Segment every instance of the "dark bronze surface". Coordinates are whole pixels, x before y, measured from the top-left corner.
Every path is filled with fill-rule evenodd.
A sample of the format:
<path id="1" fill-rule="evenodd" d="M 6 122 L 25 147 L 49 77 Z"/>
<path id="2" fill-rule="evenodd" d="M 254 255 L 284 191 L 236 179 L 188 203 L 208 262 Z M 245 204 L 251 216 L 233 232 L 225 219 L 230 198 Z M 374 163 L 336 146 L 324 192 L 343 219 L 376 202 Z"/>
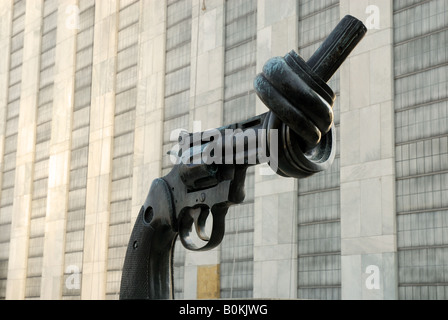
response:
<path id="1" fill-rule="evenodd" d="M 173 252 L 175 240 L 179 236 L 182 243 L 188 250 L 199 251 L 211 250 L 221 244 L 225 231 L 225 218 L 230 206 L 242 203 L 245 197 L 244 186 L 247 168 L 267 161 L 279 175 L 290 178 L 305 178 L 329 168 L 334 160 L 336 139 L 333 124 L 334 93 L 326 83 L 338 69 L 368 31 L 361 21 L 347 15 L 307 63 L 295 52 L 269 60 L 254 81 L 255 90 L 270 112 L 237 124 L 217 129 L 213 136 L 224 137 L 213 141 L 195 141 L 195 134 L 182 135 L 179 140 L 183 148 L 179 157 L 185 160 L 192 160 L 213 145 L 215 150 L 222 150 L 224 155 L 228 145 L 251 130 L 255 133 L 244 144 L 244 150 L 232 149 L 231 164 L 223 160 L 218 163 L 178 163 L 166 177 L 155 180 L 135 224 L 129 243 L 123 268 L 120 299 L 173 299 Z M 274 150 L 269 138 L 275 131 L 278 135 L 277 155 L 271 154 L 268 161 L 259 145 L 265 146 L 268 152 Z M 230 138 L 224 134 L 229 129 L 241 131 Z M 212 216 L 211 235 L 207 234 L 207 220 Z"/>

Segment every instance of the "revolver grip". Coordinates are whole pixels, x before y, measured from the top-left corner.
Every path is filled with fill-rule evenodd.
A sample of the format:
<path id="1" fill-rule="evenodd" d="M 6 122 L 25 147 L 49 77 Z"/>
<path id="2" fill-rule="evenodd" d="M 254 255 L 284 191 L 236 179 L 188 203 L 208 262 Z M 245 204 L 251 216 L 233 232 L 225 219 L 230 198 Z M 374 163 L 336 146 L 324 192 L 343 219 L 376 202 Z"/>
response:
<path id="1" fill-rule="evenodd" d="M 161 300 L 173 298 L 172 273 L 172 257 L 177 233 L 173 230 L 172 217 L 173 208 L 170 191 L 166 183 L 161 179 L 157 179 L 152 185 L 151 190 L 145 203 L 141 209 L 136 221 L 127 249 L 122 276 L 120 294 L 120 300 Z"/>

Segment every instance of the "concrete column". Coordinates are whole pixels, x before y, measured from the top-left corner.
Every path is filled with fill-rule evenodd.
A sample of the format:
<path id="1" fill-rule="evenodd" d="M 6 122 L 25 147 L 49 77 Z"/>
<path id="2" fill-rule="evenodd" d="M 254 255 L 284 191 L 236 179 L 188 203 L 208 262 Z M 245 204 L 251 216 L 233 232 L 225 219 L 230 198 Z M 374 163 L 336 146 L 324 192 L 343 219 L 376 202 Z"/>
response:
<path id="1" fill-rule="evenodd" d="M 0 2 L 0 48 L 3 48 L 4 59 L 0 59 L 0 187 L 2 184 L 3 179 L 4 157 L 6 130 L 6 124 L 9 86 L 9 77 L 10 61 L 12 25 L 12 13 L 13 4 L 12 0 Z M 3 279 L 0 282 L 0 298 L 4 298 L 6 293 L 6 276 L 7 270 L 6 270 L 9 258 L 9 238 L 5 242 L 0 244 L 0 273 Z M 0 218 L 3 224 L 8 224 L 8 220 L 5 213 L 0 214 Z M 5 227 L 1 224 L 0 228 L 6 233 L 6 227 L 9 231 L 9 226 Z"/>
<path id="2" fill-rule="evenodd" d="M 3 161 L 5 132 L 6 114 L 8 99 L 9 72 L 10 66 L 11 35 L 12 31 L 12 14 L 13 4 L 12 0 L 0 2 L 0 47 L 4 49 L 4 59 L 0 59 L 0 90 L 2 90 L 0 93 L 0 166 Z M 1 183 L 1 176 L 0 181 Z"/>
<path id="3" fill-rule="evenodd" d="M 192 44 L 192 57 L 191 62 L 192 78 L 190 94 L 191 109 L 190 116 L 190 122 L 195 121 L 201 122 L 204 130 L 221 126 L 223 122 L 224 70 L 225 62 L 225 0 L 219 0 L 207 1 L 203 7 L 204 2 L 197 0 L 193 0 Z"/>
<path id="4" fill-rule="evenodd" d="M 111 177 L 114 125 L 115 97 L 115 84 L 117 45 L 118 36 L 117 29 L 118 11 L 119 5 L 118 0 L 96 1 L 93 58 L 92 92 L 90 134 L 89 161 L 88 172 L 84 245 L 82 288 L 81 299 L 105 299 L 108 243 L 108 232 L 109 224 Z"/>
<path id="5" fill-rule="evenodd" d="M 23 299 L 25 295 L 25 288 L 27 268 L 29 228 L 30 223 L 33 177 L 35 153 L 36 127 L 36 114 L 39 85 L 40 51 L 35 49 L 41 47 L 42 19 L 43 0 L 26 1 L 24 41 L 21 92 L 20 104 L 16 161 L 16 170 L 11 232 L 8 271 L 8 278 L 6 299 Z"/>
<path id="6" fill-rule="evenodd" d="M 139 56 L 139 66 L 135 132 L 133 185 L 132 208 L 133 222 L 137 217 L 140 209 L 146 199 L 148 192 L 153 181 L 161 176 L 163 139 L 164 103 L 166 43 L 166 0 L 151 0 L 149 1 L 141 1 L 141 22 Z"/>
<path id="7" fill-rule="evenodd" d="M 11 38 L 12 30 L 12 24 L 11 24 L 13 12 L 12 13 L 13 5 L 12 0 L 0 2 L 0 47 L 4 49 L 4 59 L 0 59 L 0 131 L 0 167 L 3 168 L 4 145 L 6 124 L 6 116 L 8 100 L 9 73 L 10 65 Z M 0 185 L 2 180 L 2 171 L 0 168 Z"/>
<path id="8" fill-rule="evenodd" d="M 212 0 L 205 3 L 199 0 L 193 0 L 192 19 L 191 66 L 190 111 L 190 130 L 197 131 L 220 127 L 223 123 L 223 108 L 225 51 L 225 0 Z M 203 253 L 198 253 L 187 251 L 186 255 L 184 285 L 184 298 L 188 299 L 219 298 L 220 293 L 219 276 L 220 253 L 219 248 L 215 250 Z"/>
<path id="9" fill-rule="evenodd" d="M 275 175 L 261 175 L 257 168 L 255 179 L 255 223 L 254 246 L 254 298 L 295 298 L 297 294 L 297 203 L 298 199 L 297 192 L 297 180 L 281 178 Z M 298 1 L 294 0 L 258 0 L 257 63 L 257 69 L 260 73 L 266 61 L 275 56 L 283 56 L 293 49 L 297 50 L 298 44 Z M 268 110 L 259 99 L 257 100 L 257 114 L 262 114 Z M 276 10 L 272 10 L 275 6 Z"/>
<path id="10" fill-rule="evenodd" d="M 341 193 L 342 299 L 397 299 L 396 253 L 395 182 L 394 138 L 393 29 L 392 1 L 386 0 L 371 1 L 363 0 L 357 1 L 341 0 L 341 17 L 350 14 L 366 22 L 373 18 L 379 19 L 378 29 L 371 29 L 362 43 L 343 66 L 341 72 Z M 367 11 L 368 5 L 375 5 L 374 12 Z M 373 13 L 375 17 L 369 16 Z"/>
<path id="11" fill-rule="evenodd" d="M 77 31 L 74 27 L 67 27 L 67 19 L 66 8 L 77 4 L 78 0 L 59 1 L 58 12 L 58 26 L 55 63 L 55 73 L 52 124 L 52 131 L 50 145 L 49 174 L 45 236 L 42 274 L 41 299 L 60 299 L 62 295 L 63 270 L 64 262 L 66 218 L 68 205 L 68 197 L 70 162 L 72 121 L 74 97 L 76 46 L 76 37 Z"/>

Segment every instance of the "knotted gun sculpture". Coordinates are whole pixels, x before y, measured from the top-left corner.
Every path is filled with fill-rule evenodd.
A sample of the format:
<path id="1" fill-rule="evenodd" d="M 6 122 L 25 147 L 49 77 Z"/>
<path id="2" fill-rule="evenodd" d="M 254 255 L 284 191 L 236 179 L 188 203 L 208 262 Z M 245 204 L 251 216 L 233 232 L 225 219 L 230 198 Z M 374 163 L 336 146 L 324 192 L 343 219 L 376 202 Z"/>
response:
<path id="1" fill-rule="evenodd" d="M 333 108 L 335 96 L 327 83 L 368 31 L 363 23 L 351 16 L 346 16 L 307 63 L 294 50 L 285 56 L 269 60 L 254 81 L 255 90 L 270 112 L 237 124 L 201 133 L 181 134 L 179 138 L 179 161 L 168 175 L 153 182 L 146 200 L 137 218 L 128 246 L 122 274 L 120 299 L 173 299 L 173 253 L 177 236 L 188 250 L 201 251 L 211 250 L 221 244 L 225 233 L 225 218 L 230 206 L 242 203 L 245 197 L 244 186 L 247 168 L 267 162 L 274 172 L 284 177 L 295 178 L 305 178 L 329 168 L 334 159 L 336 139 L 333 124 Z M 211 217 L 211 235 L 207 231 L 207 221 Z"/>

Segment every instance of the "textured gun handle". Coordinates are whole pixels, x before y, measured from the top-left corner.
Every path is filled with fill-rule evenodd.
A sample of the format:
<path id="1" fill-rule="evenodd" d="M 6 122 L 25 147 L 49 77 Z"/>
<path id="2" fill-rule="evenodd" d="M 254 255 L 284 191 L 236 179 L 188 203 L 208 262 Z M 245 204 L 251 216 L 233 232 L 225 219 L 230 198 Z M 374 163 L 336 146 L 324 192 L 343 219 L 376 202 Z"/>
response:
<path id="1" fill-rule="evenodd" d="M 157 179 L 153 183 L 147 199 L 139 214 L 132 233 L 127 250 L 122 276 L 120 295 L 120 300 L 156 300 L 173 298 L 172 285 L 172 257 L 174 248 L 174 244 L 177 234 L 172 228 L 173 224 L 173 209 L 171 192 L 165 181 L 161 179 Z"/>

